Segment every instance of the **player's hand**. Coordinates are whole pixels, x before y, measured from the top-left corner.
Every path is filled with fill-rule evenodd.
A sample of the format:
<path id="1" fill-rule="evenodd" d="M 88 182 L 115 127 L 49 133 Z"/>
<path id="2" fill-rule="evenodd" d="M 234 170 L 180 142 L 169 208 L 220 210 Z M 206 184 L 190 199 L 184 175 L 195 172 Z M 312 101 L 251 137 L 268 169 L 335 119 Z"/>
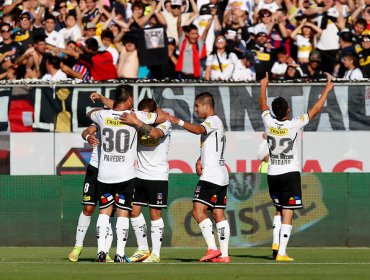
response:
<path id="1" fill-rule="evenodd" d="M 201 162 L 201 161 L 202 160 L 198 159 L 195 166 L 196 172 L 199 177 L 200 175 L 201 177 L 203 168 Z"/>
<path id="2" fill-rule="evenodd" d="M 330 91 L 334 88 L 334 84 L 332 82 L 333 76 L 331 74 L 327 73 L 324 74 L 326 75 L 328 80 L 327 81 L 325 89 L 329 92 Z"/>
<path id="3" fill-rule="evenodd" d="M 179 119 L 171 115 L 169 115 L 168 117 L 167 115 L 167 120 L 174 124 L 178 124 L 179 123 Z"/>
<path id="4" fill-rule="evenodd" d="M 95 103 L 95 101 L 100 100 L 102 99 L 102 95 L 97 93 L 98 92 L 92 92 L 89 97 L 92 102 Z"/>
<path id="5" fill-rule="evenodd" d="M 124 123 L 130 125 L 137 125 L 139 120 L 138 119 L 135 113 L 133 112 L 131 113 L 122 113 L 120 117 L 120 120 Z"/>
<path id="6" fill-rule="evenodd" d="M 169 113 L 165 111 L 158 107 L 157 108 L 156 112 L 157 114 L 157 118 L 156 123 L 161 123 L 165 122 L 170 115 Z"/>
<path id="7" fill-rule="evenodd" d="M 266 74 L 266 75 L 260 82 L 261 87 L 267 87 L 269 82 L 269 76 L 267 71 Z"/>
<path id="8" fill-rule="evenodd" d="M 87 140 L 88 143 L 93 147 L 97 146 L 99 144 L 99 140 L 94 136 L 96 135 L 90 135 Z"/>

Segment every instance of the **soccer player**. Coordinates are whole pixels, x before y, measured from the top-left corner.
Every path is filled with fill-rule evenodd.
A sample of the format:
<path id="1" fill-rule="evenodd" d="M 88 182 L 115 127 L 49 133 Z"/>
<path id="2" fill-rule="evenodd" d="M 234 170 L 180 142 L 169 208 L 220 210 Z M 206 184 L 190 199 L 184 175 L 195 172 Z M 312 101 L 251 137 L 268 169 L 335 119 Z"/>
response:
<path id="1" fill-rule="evenodd" d="M 171 124 L 168 120 L 150 129 L 149 135 L 139 135 L 138 140 L 138 152 L 137 179 L 134 194 L 133 207 L 131 215 L 131 221 L 139 247 L 129 259 L 133 262 L 160 262 L 160 250 L 163 236 L 164 224 L 161 214 L 161 210 L 167 207 L 168 187 L 168 175 L 169 171 L 168 162 L 168 155 L 170 143 Z M 141 212 L 142 206 L 149 206 L 151 225 L 152 253 L 149 252 L 147 237 L 147 228 L 144 216 Z M 146 98 L 140 101 L 138 105 L 138 110 L 146 112 L 154 112 L 160 110 L 154 100 Z M 140 128 L 143 124 L 134 114 L 125 114 L 121 119 L 123 122 Z"/>
<path id="2" fill-rule="evenodd" d="M 97 124 L 100 134 L 101 142 L 98 177 L 98 194 L 100 198 L 99 209 L 100 209 L 97 224 L 98 254 L 96 258 L 96 262 L 106 262 L 105 244 L 105 240 L 109 231 L 109 219 L 115 202 L 117 209 L 116 233 L 117 235 L 117 250 L 114 259 L 115 262 L 130 262 L 128 258 L 125 254 L 125 249 L 129 228 L 129 212 L 133 210 L 131 206 L 132 202 L 136 173 L 134 167 L 134 161 L 136 157 L 136 138 L 137 132 L 136 128 L 126 125 L 121 122 L 120 117 L 123 112 L 130 113 L 133 105 L 133 90 L 132 86 L 126 85 L 119 85 L 116 90 L 116 97 L 114 101 L 113 109 L 107 110 L 92 110 L 86 114 L 93 122 Z M 156 119 L 156 113 L 136 112 L 136 116 L 144 122 L 152 124 Z M 139 132 L 146 134 L 149 125 L 145 124 L 140 127 Z"/>
<path id="3" fill-rule="evenodd" d="M 230 236 L 230 227 L 225 215 L 227 188 L 229 183 L 229 176 L 225 165 L 224 156 L 224 152 L 226 139 L 224 127 L 222 122 L 215 112 L 215 103 L 212 95 L 206 91 L 196 96 L 194 106 L 198 117 L 205 120 L 200 124 L 196 124 L 188 123 L 173 116 L 167 117 L 171 122 L 180 126 L 190 132 L 201 136 L 200 151 L 200 157 L 196 163 L 196 171 L 200 178 L 195 190 L 193 198 L 193 209 L 192 213 L 199 226 L 207 244 L 208 248 L 205 256 L 200 259 L 200 262 L 230 262 L 230 258 L 228 255 L 228 244 Z M 216 224 L 220 249 L 217 248 L 213 231 L 213 224 L 206 214 L 209 209 Z"/>
<path id="4" fill-rule="evenodd" d="M 292 221 L 294 210 L 302 207 L 301 179 L 300 174 L 301 168 L 299 162 L 297 151 L 297 146 L 299 133 L 322 109 L 329 93 L 334 86 L 331 82 L 331 76 L 329 76 L 326 86 L 317 102 L 304 114 L 296 118 L 290 119 L 290 107 L 285 99 L 281 97 L 275 98 L 272 103 L 272 115 L 268 106 L 266 92 L 268 84 L 268 75 L 266 72 L 266 77 L 261 80 L 260 105 L 269 148 L 268 182 L 270 195 L 276 210 L 273 222 L 273 246 L 272 244 L 273 257 L 278 261 L 293 261 L 294 259 L 289 257 L 286 252 L 286 248 L 292 231 Z"/>
<path id="5" fill-rule="evenodd" d="M 93 150 L 90 161 L 89 165 L 87 167 L 84 183 L 82 205 L 83 203 L 83 209 L 79 217 L 76 233 L 76 238 L 75 245 L 72 251 L 69 255 L 69 260 L 72 262 L 77 262 L 82 250 L 85 237 L 91 221 L 91 216 L 93 215 L 97 202 L 99 199 L 96 188 L 97 187 L 98 165 L 98 148 L 99 140 L 94 136 L 96 132 L 96 126 L 91 125 L 82 132 L 82 137 L 86 142 L 87 140 L 92 147 L 93 145 Z M 108 237 L 106 241 L 106 247 L 105 251 L 107 255 L 106 260 L 108 262 L 114 261 L 109 257 L 108 253 L 112 243 L 113 237 L 112 229 L 110 224 Z"/>

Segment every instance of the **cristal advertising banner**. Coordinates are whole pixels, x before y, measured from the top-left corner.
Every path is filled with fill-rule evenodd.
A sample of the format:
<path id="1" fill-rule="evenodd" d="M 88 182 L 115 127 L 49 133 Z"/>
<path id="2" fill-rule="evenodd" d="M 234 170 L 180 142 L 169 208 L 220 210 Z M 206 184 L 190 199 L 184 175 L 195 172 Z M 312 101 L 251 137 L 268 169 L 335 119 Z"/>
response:
<path id="1" fill-rule="evenodd" d="M 190 84 L 186 85 L 170 84 L 143 84 L 134 84 L 135 99 L 136 103 L 145 97 L 154 98 L 161 107 L 178 117 L 186 121 L 195 122 L 199 121 L 194 114 L 193 106 L 195 95 L 206 90 L 214 95 L 217 113 L 220 117 L 228 131 L 263 131 L 263 125 L 258 104 L 260 88 L 257 84 L 250 85 Z M 24 90 L 29 92 L 30 99 L 34 108 L 33 129 L 38 131 L 81 132 L 90 122 L 86 116 L 86 112 L 102 105 L 89 101 L 90 92 L 96 91 L 108 97 L 114 97 L 115 91 L 115 85 L 110 84 L 104 85 L 100 84 L 94 85 L 73 85 L 69 84 L 64 86 L 56 84 L 52 87 L 28 87 Z M 306 126 L 305 131 L 347 131 L 370 130 L 370 88 L 364 84 L 338 84 L 330 94 L 321 114 Z M 291 105 L 293 118 L 303 113 L 316 102 L 325 85 L 280 84 L 272 84 L 268 90 L 269 103 L 277 96 L 285 97 Z M 5 98 L 9 93 L 20 89 L 15 87 L 11 88 L 4 87 L 0 92 L 0 129 L 7 130 L 3 123 L 7 120 L 4 108 L 9 100 Z"/>
<path id="2" fill-rule="evenodd" d="M 84 175 L 60 176 L 12 176 L 2 175 L 0 179 L 1 192 L 0 201 L 0 211 L 2 215 L 2 223 L 6 225 L 0 233 L 0 246 L 73 246 L 75 240 L 76 224 L 81 211 L 81 201 Z M 370 217 L 367 213 L 370 207 L 369 173 L 306 173 L 302 175 L 303 209 L 295 211 L 294 218 L 293 234 L 290 240 L 290 246 L 368 246 L 370 242 Z M 266 176 L 261 174 L 239 173 L 230 175 L 230 184 L 228 189 L 226 215 L 230 225 L 231 234 L 230 247 L 271 246 L 274 209 L 268 193 Z M 198 179 L 195 174 L 171 174 L 169 178 L 169 191 L 168 208 L 162 212 L 165 225 L 163 246 L 190 247 L 206 247 L 199 228 L 192 217 L 192 198 Z M 96 246 L 95 224 L 97 216 L 95 212 L 86 236 L 85 246 Z M 137 246 L 132 230 L 128 238 L 128 246 Z M 22 201 L 22 208 L 14 208 L 14 201 Z M 148 222 L 148 209 L 142 208 Z"/>

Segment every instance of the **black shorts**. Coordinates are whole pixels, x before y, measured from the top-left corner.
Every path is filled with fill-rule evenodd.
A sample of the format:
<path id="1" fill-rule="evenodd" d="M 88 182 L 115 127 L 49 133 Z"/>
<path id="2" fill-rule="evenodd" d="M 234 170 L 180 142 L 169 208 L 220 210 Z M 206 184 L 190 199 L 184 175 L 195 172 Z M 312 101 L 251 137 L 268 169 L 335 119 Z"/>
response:
<path id="1" fill-rule="evenodd" d="M 208 206 L 212 209 L 215 208 L 226 208 L 227 196 L 227 189 L 228 185 L 222 186 L 214 184 L 210 182 L 204 181 L 199 181 L 195 189 L 193 198 L 193 202 L 199 202 Z"/>
<path id="2" fill-rule="evenodd" d="M 97 190 L 97 184 L 98 168 L 96 168 L 90 165 L 88 165 L 86 171 L 84 183 L 83 193 L 83 197 L 81 203 L 84 205 L 89 205 L 96 206 L 99 199 L 99 196 Z"/>
<path id="3" fill-rule="evenodd" d="M 135 187 L 134 194 L 133 204 L 137 205 L 148 206 L 152 208 L 167 208 L 168 186 L 168 181 L 156 180 L 151 180 L 137 179 Z"/>
<path id="4" fill-rule="evenodd" d="M 269 188 L 269 192 L 274 205 L 279 208 L 290 209 L 298 209 L 303 207 L 302 202 L 301 181 L 300 172 L 290 172 L 285 174 L 275 175 L 269 175 L 267 176 Z"/>
<path id="5" fill-rule="evenodd" d="M 98 181 L 98 191 L 100 199 L 100 204 L 99 209 L 103 209 L 108 207 L 114 203 L 115 203 L 116 207 L 122 209 L 130 211 L 132 210 L 132 206 L 133 196 L 136 178 L 119 183 L 115 183 L 109 184 Z"/>

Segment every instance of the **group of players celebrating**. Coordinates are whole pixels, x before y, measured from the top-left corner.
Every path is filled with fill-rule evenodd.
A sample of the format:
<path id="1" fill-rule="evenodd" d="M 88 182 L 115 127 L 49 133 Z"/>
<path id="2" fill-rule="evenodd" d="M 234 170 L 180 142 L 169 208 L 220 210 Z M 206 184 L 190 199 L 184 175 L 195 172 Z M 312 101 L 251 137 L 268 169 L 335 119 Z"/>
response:
<path id="1" fill-rule="evenodd" d="M 97 203 L 99 200 L 99 216 L 96 224 L 98 249 L 96 262 L 138 262 L 155 263 L 160 261 L 160 251 L 163 237 L 164 225 L 160 210 L 167 208 L 168 186 L 168 154 L 173 123 L 194 134 L 200 135 L 200 156 L 195 165 L 197 173 L 200 177 L 193 194 L 193 216 L 199 226 L 207 245 L 206 254 L 199 261 L 204 262 L 229 263 L 228 247 L 230 235 L 230 227 L 225 215 L 229 177 L 225 164 L 224 155 L 226 140 L 225 130 L 222 121 L 215 113 L 215 104 L 212 94 L 205 92 L 196 95 L 194 109 L 199 118 L 204 120 L 200 125 L 186 122 L 161 110 L 153 100 L 147 98 L 140 101 L 137 110 L 133 110 L 133 88 L 129 85 L 121 85 L 117 87 L 115 101 L 93 92 L 90 97 L 94 102 L 98 101 L 110 109 L 95 109 L 87 113 L 93 124 L 83 131 L 82 137 L 94 147 L 90 162 L 87 168 L 83 191 L 83 208 L 78 221 L 75 246 L 69 256 L 69 261 L 77 262 L 83 247 L 84 239 Z M 290 120 L 290 107 L 284 99 L 278 96 L 272 103 L 272 115 L 267 104 L 266 94 L 268 83 L 268 75 L 261 81 L 260 107 L 269 145 L 270 155 L 268 173 L 268 181 L 271 198 L 276 208 L 274 219 L 273 240 L 272 250 L 274 259 L 278 261 L 293 261 L 285 252 L 292 229 L 293 210 L 302 207 L 302 199 L 300 181 L 300 167 L 297 154 L 297 139 L 299 131 L 314 117 L 318 114 L 324 105 L 328 93 L 333 87 L 330 77 L 321 96 L 313 107 L 300 117 Z M 138 245 L 137 249 L 130 258 L 125 253 L 125 247 L 127 242 L 130 220 Z M 141 210 L 142 206 L 148 206 L 150 215 L 152 250 L 148 247 L 146 222 Z M 113 237 L 111 215 L 116 212 L 115 230 L 117 238 L 116 254 L 112 260 L 109 255 Z M 207 215 L 208 209 L 211 213 L 217 229 L 219 247 L 217 247 L 211 219 Z M 135 159 L 138 165 L 135 171 Z"/>

